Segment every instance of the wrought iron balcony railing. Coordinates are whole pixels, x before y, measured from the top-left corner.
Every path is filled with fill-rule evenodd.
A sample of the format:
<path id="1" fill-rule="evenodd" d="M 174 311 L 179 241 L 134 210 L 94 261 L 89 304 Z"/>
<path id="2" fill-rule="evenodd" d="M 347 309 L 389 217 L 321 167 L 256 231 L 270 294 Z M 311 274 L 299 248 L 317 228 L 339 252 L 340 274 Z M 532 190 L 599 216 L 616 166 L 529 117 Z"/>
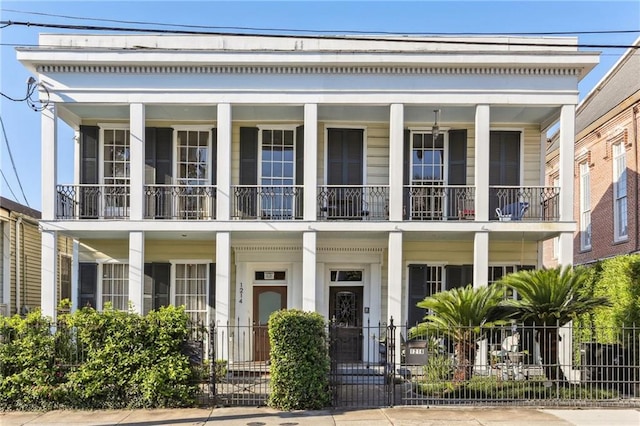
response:
<path id="1" fill-rule="evenodd" d="M 559 201 L 560 187 L 554 187 L 535 186 L 527 187 L 497 186 L 490 186 L 489 190 L 490 198 L 490 207 L 489 216 L 490 220 L 511 221 L 532 221 L 551 222 L 559 220 Z"/>
<path id="2" fill-rule="evenodd" d="M 281 185 L 271 185 L 267 186 L 255 185 L 236 185 L 231 187 L 232 200 L 231 215 L 232 219 L 247 220 L 254 220 L 258 219 L 267 220 L 294 220 L 303 218 L 303 187 L 300 185 L 293 186 Z"/>
<path id="3" fill-rule="evenodd" d="M 332 220 L 366 220 L 381 221 L 388 220 L 388 186 L 371 186 L 334 185 L 330 186 L 320 186 L 318 189 L 318 218 Z"/>
<path id="4" fill-rule="evenodd" d="M 145 218 L 152 219 L 199 220 L 208 220 L 215 219 L 216 215 L 216 187 L 211 185 L 145 185 Z"/>
<path id="5" fill-rule="evenodd" d="M 427 221 L 438 220 L 473 220 L 475 217 L 475 188 L 471 186 L 453 186 L 428 184 L 430 185 L 415 185 L 405 186 L 404 207 L 404 215 L 407 220 Z"/>
<path id="6" fill-rule="evenodd" d="M 61 219 L 127 219 L 129 216 L 129 203 L 130 199 L 129 190 L 129 186 L 117 185 L 89 184 L 81 184 L 77 185 L 57 185 L 56 218 Z"/>

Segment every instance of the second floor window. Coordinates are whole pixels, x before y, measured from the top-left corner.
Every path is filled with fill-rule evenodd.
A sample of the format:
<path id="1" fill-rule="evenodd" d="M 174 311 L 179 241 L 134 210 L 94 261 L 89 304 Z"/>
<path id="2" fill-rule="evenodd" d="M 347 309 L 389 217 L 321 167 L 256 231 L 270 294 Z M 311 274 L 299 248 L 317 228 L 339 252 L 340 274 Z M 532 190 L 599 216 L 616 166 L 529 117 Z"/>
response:
<path id="1" fill-rule="evenodd" d="M 591 196 L 590 187 L 590 172 L 588 162 L 580 163 L 580 201 L 579 205 L 580 209 L 580 246 L 581 250 L 589 250 L 591 247 L 591 215 L 590 194 Z"/>
<path id="2" fill-rule="evenodd" d="M 103 150 L 104 154 L 103 169 L 103 183 L 105 187 L 102 195 L 103 199 L 101 201 L 104 207 L 102 214 L 106 217 L 122 217 L 128 215 L 130 174 L 130 133 L 128 129 L 103 129 Z"/>
<path id="3" fill-rule="evenodd" d="M 209 162 L 210 152 L 210 132 L 197 130 L 177 130 L 177 165 L 177 184 L 182 185 L 206 185 L 210 184 Z"/>
<path id="4" fill-rule="evenodd" d="M 627 238 L 628 233 L 627 212 L 627 178 L 626 167 L 625 148 L 622 143 L 613 144 L 613 183 L 614 215 L 614 240 L 618 241 Z"/>
<path id="5" fill-rule="evenodd" d="M 260 185 L 266 188 L 261 197 L 261 207 L 263 217 L 286 218 L 293 216 L 293 200 L 291 187 L 295 184 L 295 134 L 294 129 L 261 129 Z"/>

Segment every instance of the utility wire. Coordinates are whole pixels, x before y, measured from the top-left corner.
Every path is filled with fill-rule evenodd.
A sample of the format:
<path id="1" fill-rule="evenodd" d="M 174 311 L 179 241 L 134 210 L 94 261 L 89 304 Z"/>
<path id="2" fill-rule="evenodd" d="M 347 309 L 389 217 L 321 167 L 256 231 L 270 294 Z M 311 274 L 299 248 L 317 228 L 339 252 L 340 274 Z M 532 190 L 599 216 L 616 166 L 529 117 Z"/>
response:
<path id="1" fill-rule="evenodd" d="M 21 192 L 27 206 L 30 207 L 29 203 L 23 189 L 22 184 L 15 165 L 10 146 L 6 133 L 4 123 L 0 114 L 0 124 L 2 128 L 2 131 L 7 148 L 8 152 L 15 175 Z M 6 177 L 5 180 L 6 182 Z M 15 193 L 14 196 L 15 198 Z"/>
<path id="2" fill-rule="evenodd" d="M 266 37 L 292 39 L 338 39 L 364 41 L 406 42 L 436 44 L 459 45 L 511 46 L 556 47 L 606 48 L 639 49 L 640 45 L 600 44 L 586 44 L 580 43 L 576 44 L 556 43 L 518 42 L 483 41 L 477 40 L 457 40 L 435 39 L 426 40 L 414 39 L 371 37 L 365 37 L 337 35 L 332 36 L 324 35 L 311 36 L 311 35 L 259 34 L 181 30 L 172 30 L 95 26 L 28 22 L 0 21 L 0 24 L 5 24 L 21 26 L 62 29 L 123 32 L 135 32 L 161 34 L 211 35 L 220 35 L 250 37 L 262 36 Z M 149 50 L 152 48 L 142 47 Z"/>
<path id="3" fill-rule="evenodd" d="M 0 169 L 0 173 L 2 176 L 2 177 L 10 191 L 13 196 L 13 199 L 17 201 L 18 198 L 17 197 L 10 185 L 2 170 L 3 169 Z"/>
<path id="4" fill-rule="evenodd" d="M 215 30 L 227 29 L 249 31 L 271 31 L 305 33 L 316 33 L 333 34 L 337 33 L 348 34 L 379 34 L 390 35 L 397 34 L 397 32 L 379 31 L 345 30 L 329 30 L 307 29 L 279 28 L 250 27 L 236 26 L 211 26 L 187 24 L 179 24 L 143 21 L 134 21 L 64 15 L 39 12 L 24 11 L 12 9 L 0 9 L 6 12 L 62 18 L 87 21 L 110 22 L 123 24 L 150 25 L 164 27 L 174 27 Z M 632 30 L 603 30 L 585 31 L 531 32 L 499 33 L 473 32 L 451 32 L 437 33 L 440 35 L 575 35 L 598 34 L 611 34 L 640 33 L 640 29 Z M 403 34 L 410 35 L 428 35 L 431 33 L 419 32 L 403 32 Z"/>

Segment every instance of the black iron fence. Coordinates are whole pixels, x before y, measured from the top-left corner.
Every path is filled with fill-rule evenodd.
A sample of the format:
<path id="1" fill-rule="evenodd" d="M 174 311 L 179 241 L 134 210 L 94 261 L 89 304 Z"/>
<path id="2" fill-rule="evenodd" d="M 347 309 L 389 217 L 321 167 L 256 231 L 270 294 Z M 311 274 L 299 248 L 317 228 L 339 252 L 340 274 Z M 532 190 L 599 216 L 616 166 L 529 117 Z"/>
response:
<path id="1" fill-rule="evenodd" d="M 216 187 L 211 185 L 145 185 L 144 189 L 145 193 L 145 218 L 189 220 L 207 220 L 216 218 Z"/>
<path id="2" fill-rule="evenodd" d="M 319 220 L 364 220 L 381 221 L 388 220 L 388 214 L 389 208 L 388 203 L 389 197 L 388 193 L 389 189 L 388 186 L 356 185 L 332 185 L 318 187 L 318 210 L 317 214 Z"/>
<path id="3" fill-rule="evenodd" d="M 235 219 L 248 220 L 252 219 L 273 220 L 294 220 L 303 218 L 303 187 L 290 185 L 271 185 L 267 186 L 257 185 L 234 185 L 231 188 L 232 199 L 231 197 L 231 217 Z"/>
<path id="4" fill-rule="evenodd" d="M 392 320 L 387 324 L 365 324 L 359 327 L 330 322 L 326 329 L 329 345 L 327 349 L 331 362 L 329 381 L 333 407 L 373 407 L 407 405 L 617 406 L 640 407 L 640 328 L 635 326 L 612 328 L 582 326 L 577 324 L 553 325 L 517 324 L 488 328 L 455 326 L 426 331 L 394 325 Z M 239 322 L 234 325 L 193 325 L 189 338 L 183 345 L 183 353 L 189 358 L 200 393 L 200 402 L 205 404 L 258 406 L 266 404 L 271 390 L 270 377 L 269 342 L 266 325 Z M 50 349 L 55 353 L 55 367 L 62 376 L 87 360 L 87 348 L 77 343 L 73 328 L 59 334 L 60 328 Z M 0 332 L 0 349 L 15 338 L 8 329 Z M 14 363 L 0 363 L 0 379 L 13 373 Z"/>

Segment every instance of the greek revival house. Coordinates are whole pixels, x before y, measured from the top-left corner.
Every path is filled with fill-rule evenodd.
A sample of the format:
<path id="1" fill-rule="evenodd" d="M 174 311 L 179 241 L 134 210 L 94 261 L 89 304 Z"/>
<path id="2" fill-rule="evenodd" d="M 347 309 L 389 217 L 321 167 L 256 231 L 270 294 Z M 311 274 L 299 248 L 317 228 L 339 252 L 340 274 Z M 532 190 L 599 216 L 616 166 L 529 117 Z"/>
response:
<path id="1" fill-rule="evenodd" d="M 100 309 L 106 304 L 143 313 L 168 304 L 184 305 L 194 320 L 219 323 L 264 323 L 271 312 L 282 307 L 316 311 L 356 334 L 363 325 L 390 321 L 414 324 L 425 315 L 414 304 L 429 294 L 468 284 L 485 287 L 510 271 L 540 266 L 542 241 L 558 237 L 559 263 L 571 264 L 573 256 L 574 121 L 579 81 L 598 63 L 598 53 L 578 51 L 576 38 L 361 38 L 237 36 L 117 35 L 41 35 L 38 47 L 18 48 L 17 57 L 49 91 L 51 102 L 42 113 L 42 306 L 45 314 L 56 317 L 56 238 L 58 233 L 74 239 L 74 266 L 71 294 L 74 307 L 90 305 Z M 59 145 L 73 142 L 56 139 L 59 119 L 76 130 L 74 182 L 58 182 L 56 155 Z M 545 185 L 546 131 L 560 121 L 558 185 Z M 356 337 L 346 358 L 361 360 L 371 339 Z M 255 340 L 247 342 L 256 348 L 251 357 L 258 361 L 268 355 Z M 247 340 L 265 338 L 257 332 Z"/>

